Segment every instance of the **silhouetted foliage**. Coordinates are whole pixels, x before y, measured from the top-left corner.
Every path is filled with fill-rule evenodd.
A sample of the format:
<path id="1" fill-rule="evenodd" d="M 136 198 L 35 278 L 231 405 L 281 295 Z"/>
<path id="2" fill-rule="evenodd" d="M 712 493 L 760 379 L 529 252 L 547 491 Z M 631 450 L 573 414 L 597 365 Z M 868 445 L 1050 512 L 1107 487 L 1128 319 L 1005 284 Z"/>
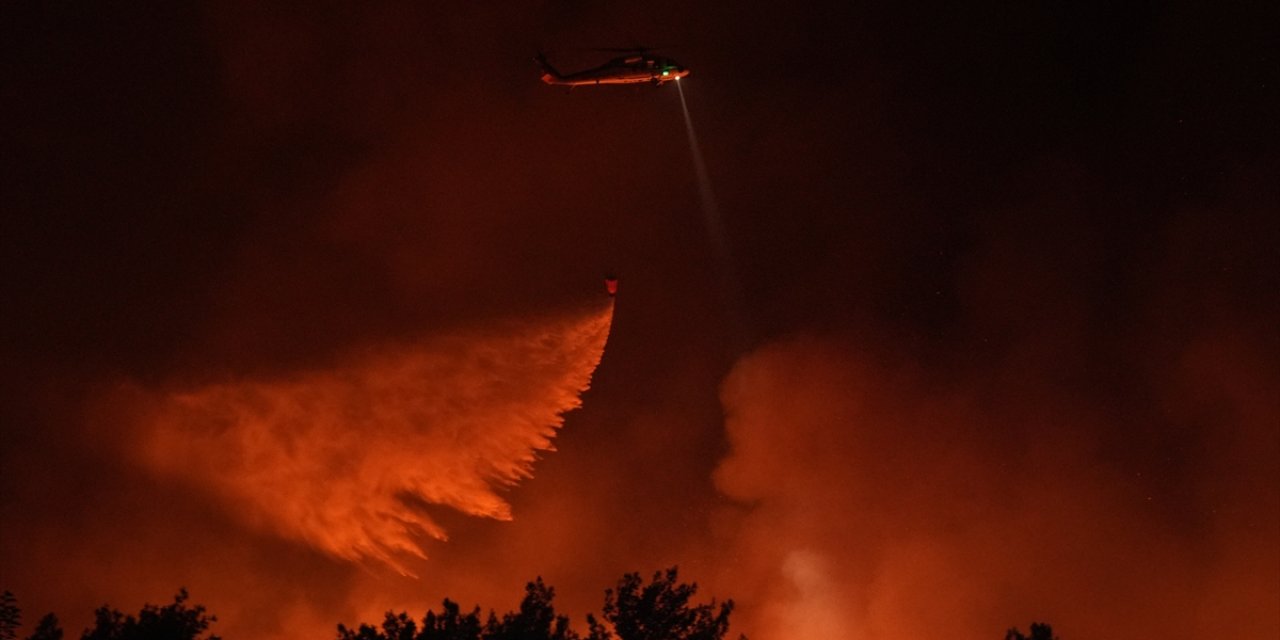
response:
<path id="1" fill-rule="evenodd" d="M 54 614 L 48 613 L 40 620 L 32 634 L 26 640 L 62 640 L 64 635 L 63 631 L 59 625 L 57 618 Z"/>
<path id="2" fill-rule="evenodd" d="M 1024 635 L 1016 628 L 1009 629 L 1006 634 L 1005 640 L 1059 640 L 1053 635 L 1052 628 L 1049 624 L 1045 624 L 1033 622 L 1030 627 L 1030 636 Z"/>
<path id="3" fill-rule="evenodd" d="M 172 604 L 162 607 L 146 604 L 136 618 L 105 606 L 95 611 L 95 625 L 82 635 L 81 640 L 197 640 L 217 618 L 205 615 L 205 608 L 201 605 L 187 607 L 188 592 L 184 589 L 180 589 Z M 220 640 L 218 636 L 211 635 L 205 640 Z"/>
<path id="4" fill-rule="evenodd" d="M 526 585 L 526 592 L 518 611 L 506 613 L 500 618 L 491 611 L 486 624 L 481 624 L 479 607 L 464 615 L 457 604 L 447 599 L 443 603 L 443 610 L 439 614 L 429 610 L 423 617 L 421 627 L 404 612 L 397 614 L 388 611 L 380 628 L 363 623 L 355 631 L 338 624 L 338 640 L 581 640 L 570 627 L 568 617 L 556 615 L 553 604 L 554 589 L 546 585 L 540 577 Z"/>
<path id="5" fill-rule="evenodd" d="M 348 629 L 342 624 L 338 624 L 338 639 L 343 640 L 415 640 L 416 632 L 416 623 L 404 613 L 396 614 L 387 611 L 381 629 L 364 623 L 355 631 Z"/>
<path id="6" fill-rule="evenodd" d="M 351 630 L 341 624 L 338 625 L 338 640 L 480 640 L 482 628 L 479 606 L 466 615 L 461 614 L 459 605 L 446 598 L 442 606 L 442 612 L 438 614 L 430 610 L 425 614 L 420 630 L 413 619 L 403 612 L 399 614 L 387 613 L 380 628 L 362 623 L 357 630 Z"/>
<path id="7" fill-rule="evenodd" d="M 535 581 L 526 584 L 526 594 L 520 605 L 519 611 L 505 614 L 501 621 L 491 614 L 484 632 L 483 640 L 579 640 L 579 636 L 569 627 L 568 617 L 556 615 L 552 602 L 554 595 L 554 589 L 544 584 L 540 576 Z"/>
<path id="8" fill-rule="evenodd" d="M 728 629 L 733 602 L 690 605 L 698 586 L 679 582 L 676 566 L 656 573 L 647 586 L 637 572 L 624 575 L 615 588 L 606 590 L 602 621 L 588 614 L 588 640 L 722 640 Z M 539 577 L 528 584 L 518 610 L 499 616 L 491 610 L 486 623 L 482 625 L 479 606 L 464 615 L 457 603 L 445 598 L 441 612 L 427 611 L 420 624 L 405 613 L 387 612 L 380 626 L 362 624 L 355 630 L 337 624 L 337 640 L 584 640 L 571 628 L 568 617 L 557 614 L 552 603 L 556 592 Z M 136 617 L 105 606 L 95 611 L 94 624 L 81 635 L 81 640 L 221 640 L 217 635 L 203 636 L 217 617 L 207 615 L 204 605 L 188 605 L 189 593 L 181 588 L 169 606 L 145 605 Z M 17 640 L 22 613 L 12 592 L 0 593 L 0 640 Z M 65 635 L 53 613 L 43 617 L 26 640 L 62 640 Z M 1011 629 L 1006 640 L 1055 640 L 1047 625 L 1033 624 L 1030 639 Z"/>
<path id="9" fill-rule="evenodd" d="M 474 640 L 481 635 L 480 609 L 478 605 L 470 614 L 461 615 L 459 605 L 446 598 L 443 602 L 443 612 L 438 615 L 429 610 L 423 620 L 423 631 L 417 640 Z"/>
<path id="10" fill-rule="evenodd" d="M 21 625 L 21 611 L 16 602 L 16 598 L 12 592 L 6 590 L 0 596 L 0 640 L 16 640 L 18 629 Z"/>
<path id="11" fill-rule="evenodd" d="M 678 568 L 673 566 L 665 571 L 656 572 L 651 583 L 645 586 L 638 572 L 627 574 L 619 581 L 616 589 L 607 589 L 603 611 L 603 618 L 609 623 L 620 640 L 721 640 L 728 631 L 730 615 L 734 607 L 731 599 L 717 606 L 714 599 L 708 604 L 690 606 L 689 601 L 696 592 L 697 585 L 678 582 Z M 608 640 L 613 635 L 593 617 L 589 617 L 590 640 Z"/>
<path id="12" fill-rule="evenodd" d="M 655 574 L 652 582 L 646 586 L 638 573 L 624 575 L 615 589 L 606 590 L 602 621 L 588 614 L 588 640 L 722 640 L 728 630 L 732 601 L 691 606 L 689 601 L 696 592 L 696 584 L 679 583 L 676 567 Z M 499 616 L 491 610 L 485 624 L 481 626 L 479 606 L 464 616 L 456 603 L 446 599 L 442 613 L 426 612 L 420 627 L 405 613 L 387 613 L 380 627 L 364 624 L 353 630 L 339 623 L 337 640 L 583 640 L 581 636 L 573 630 L 567 617 L 556 614 L 553 603 L 555 591 L 540 578 L 526 585 L 526 592 L 518 610 Z"/>

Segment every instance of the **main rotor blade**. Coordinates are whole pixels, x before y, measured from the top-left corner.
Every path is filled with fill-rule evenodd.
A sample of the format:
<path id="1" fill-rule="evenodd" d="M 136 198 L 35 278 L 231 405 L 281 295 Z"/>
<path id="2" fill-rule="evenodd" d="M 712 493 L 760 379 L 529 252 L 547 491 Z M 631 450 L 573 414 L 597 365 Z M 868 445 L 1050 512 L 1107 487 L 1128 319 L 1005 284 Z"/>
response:
<path id="1" fill-rule="evenodd" d="M 634 47 L 605 47 L 589 48 L 586 50 L 604 52 L 635 53 L 644 53 L 658 51 L 669 47 L 651 47 L 638 46 Z"/>

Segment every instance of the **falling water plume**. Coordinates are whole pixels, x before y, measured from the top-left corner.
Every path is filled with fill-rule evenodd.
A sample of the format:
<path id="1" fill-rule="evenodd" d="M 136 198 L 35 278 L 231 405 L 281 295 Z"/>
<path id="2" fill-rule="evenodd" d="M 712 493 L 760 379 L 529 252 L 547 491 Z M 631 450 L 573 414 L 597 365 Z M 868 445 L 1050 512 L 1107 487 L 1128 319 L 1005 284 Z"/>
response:
<path id="1" fill-rule="evenodd" d="M 135 450 L 146 467 L 213 492 L 246 524 L 310 545 L 333 556 L 349 560 L 376 559 L 408 574 L 402 561 L 411 556 L 422 557 L 425 538 L 446 539 L 446 531 L 427 513 L 427 508 L 448 507 L 469 515 L 505 520 L 513 519 L 510 506 L 497 490 L 531 477 L 539 451 L 549 451 L 565 412 L 576 408 L 603 353 L 614 311 L 611 299 L 607 305 L 552 318 L 526 320 L 370 349 L 338 360 L 331 366 L 270 379 L 248 379 L 217 383 L 172 393 L 143 392 Z"/>

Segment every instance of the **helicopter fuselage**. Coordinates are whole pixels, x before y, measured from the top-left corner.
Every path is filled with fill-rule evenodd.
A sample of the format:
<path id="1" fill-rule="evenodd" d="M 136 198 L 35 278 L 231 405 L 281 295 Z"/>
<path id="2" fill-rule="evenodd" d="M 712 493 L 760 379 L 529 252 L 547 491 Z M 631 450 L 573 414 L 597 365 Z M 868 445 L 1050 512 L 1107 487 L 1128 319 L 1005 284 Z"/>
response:
<path id="1" fill-rule="evenodd" d="M 631 56 L 617 58 L 601 66 L 573 73 L 561 74 L 557 72 L 544 62 L 544 74 L 541 79 L 548 84 L 574 87 L 579 86 L 625 84 L 652 84 L 659 85 L 688 76 L 689 71 L 669 59 L 646 56 Z"/>

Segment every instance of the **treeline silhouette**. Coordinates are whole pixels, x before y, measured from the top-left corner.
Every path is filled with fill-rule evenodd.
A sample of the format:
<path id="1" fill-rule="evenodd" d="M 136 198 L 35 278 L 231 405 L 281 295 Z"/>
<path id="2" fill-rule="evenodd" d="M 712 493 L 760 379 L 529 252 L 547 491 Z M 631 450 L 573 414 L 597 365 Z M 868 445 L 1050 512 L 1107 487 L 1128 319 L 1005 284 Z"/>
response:
<path id="1" fill-rule="evenodd" d="M 690 604 L 698 586 L 679 582 L 676 566 L 654 574 L 652 581 L 646 585 L 638 573 L 626 574 L 614 588 L 606 590 L 602 618 L 587 615 L 588 640 L 721 640 L 728 631 L 733 602 Z M 492 610 L 483 622 L 479 606 L 464 614 L 457 604 L 446 598 L 439 613 L 430 609 L 418 623 L 405 613 L 388 612 L 380 626 L 361 624 L 356 630 L 338 625 L 338 640 L 584 640 L 582 636 L 572 629 L 568 617 L 556 613 L 553 603 L 555 590 L 538 578 L 526 585 L 525 594 L 517 610 L 499 616 Z"/>
<path id="2" fill-rule="evenodd" d="M 404 612 L 388 612 L 380 625 L 360 624 L 356 629 L 337 624 L 337 640 L 585 640 L 722 640 L 728 631 L 733 602 L 695 604 L 691 601 L 697 590 L 696 584 L 679 582 L 677 567 L 655 573 L 652 580 L 646 584 L 637 573 L 626 574 L 614 588 L 606 590 L 601 619 L 587 615 L 588 636 L 582 636 L 572 629 L 568 618 L 555 612 L 553 602 L 555 591 L 540 578 L 527 584 L 519 609 L 500 616 L 491 610 L 483 620 L 479 606 L 464 614 L 458 604 L 446 598 L 439 613 L 430 609 L 419 622 Z M 165 606 L 145 605 L 136 617 L 104 606 L 96 611 L 94 626 L 81 633 L 80 640 L 221 640 L 217 635 L 205 635 L 216 618 L 200 605 L 188 605 L 188 592 L 181 588 L 171 604 Z M 18 640 L 22 614 L 12 593 L 6 591 L 0 598 L 0 640 Z M 26 640 L 61 640 L 65 635 L 54 614 L 43 617 Z"/>
<path id="3" fill-rule="evenodd" d="M 1006 634 L 1005 640 L 1059 640 L 1053 634 L 1051 626 L 1047 624 L 1032 622 L 1030 628 L 1030 635 L 1024 635 L 1016 628 L 1009 629 Z"/>
<path id="4" fill-rule="evenodd" d="M 187 606 L 188 592 L 181 588 L 171 604 L 162 607 L 146 604 L 136 617 L 104 606 L 95 611 L 94 626 L 81 633 L 81 640 L 221 640 L 217 635 L 202 636 L 216 619 L 200 605 Z M 12 593 L 6 590 L 0 597 L 0 640 L 17 640 L 21 619 L 21 612 Z M 31 635 L 26 640 L 62 640 L 64 634 L 55 615 L 50 613 L 40 619 Z"/>
<path id="5" fill-rule="evenodd" d="M 336 640 L 722 640 L 728 631 L 734 601 L 691 604 L 698 585 L 679 581 L 676 566 L 656 573 L 647 585 L 638 573 L 625 574 L 614 588 L 607 589 L 600 619 L 588 614 L 586 637 L 571 629 L 568 617 L 556 613 L 553 604 L 555 590 L 538 578 L 527 584 L 519 609 L 499 616 L 491 610 L 483 620 L 479 605 L 464 614 L 459 604 L 445 598 L 440 611 L 428 610 L 419 622 L 407 614 L 388 611 L 380 625 L 361 623 L 354 629 L 338 623 Z M 188 605 L 188 591 L 180 589 L 171 604 L 160 606 L 146 604 L 135 617 L 104 606 L 95 611 L 94 625 L 80 635 L 81 640 L 222 640 L 216 635 L 205 635 L 216 618 L 201 605 Z M 22 617 L 14 595 L 6 590 L 0 597 L 0 640 L 18 640 Z M 52 612 L 42 617 L 25 640 L 62 640 L 65 634 Z M 1048 624 L 1032 623 L 1029 636 L 1012 627 L 1007 632 L 1004 640 L 1057 640 Z"/>

